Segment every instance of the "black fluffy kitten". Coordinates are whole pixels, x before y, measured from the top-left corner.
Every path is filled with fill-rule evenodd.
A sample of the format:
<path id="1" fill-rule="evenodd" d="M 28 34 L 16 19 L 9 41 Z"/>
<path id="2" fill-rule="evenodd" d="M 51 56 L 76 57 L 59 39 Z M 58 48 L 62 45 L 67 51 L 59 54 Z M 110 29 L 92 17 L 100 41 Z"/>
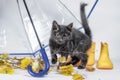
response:
<path id="1" fill-rule="evenodd" d="M 57 55 L 55 54 L 59 53 L 61 56 L 65 56 L 67 58 L 69 54 L 73 59 L 71 62 L 67 63 L 64 63 L 68 65 L 69 64 L 73 64 L 73 65 L 77 62 L 81 60 L 81 64 L 78 68 L 82 69 L 85 68 L 87 61 L 87 56 L 86 51 L 90 48 L 92 40 L 91 39 L 91 31 L 88 24 L 85 13 L 85 6 L 88 4 L 82 3 L 80 6 L 81 17 L 82 25 L 85 31 L 85 33 L 83 33 L 78 30 L 74 28 L 73 27 L 73 23 L 71 23 L 68 25 L 60 25 L 55 21 L 53 21 L 51 33 L 51 36 L 49 42 L 50 49 L 51 53 L 52 62 L 54 65 L 57 61 Z"/>

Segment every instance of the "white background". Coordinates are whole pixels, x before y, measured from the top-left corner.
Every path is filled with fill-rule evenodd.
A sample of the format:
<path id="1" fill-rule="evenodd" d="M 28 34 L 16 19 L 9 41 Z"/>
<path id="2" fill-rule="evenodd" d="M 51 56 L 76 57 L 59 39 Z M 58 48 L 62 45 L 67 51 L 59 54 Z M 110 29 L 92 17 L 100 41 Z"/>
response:
<path id="1" fill-rule="evenodd" d="M 96 70 L 96 71 L 91 73 L 89 72 L 83 71 L 85 70 L 80 70 L 78 71 L 79 73 L 87 75 L 87 78 L 84 80 L 112 80 L 114 79 L 119 80 L 120 78 L 119 76 L 120 72 L 120 61 L 119 63 L 120 57 L 120 50 L 119 52 L 120 44 L 120 38 L 119 34 L 120 26 L 119 22 L 120 20 L 120 11 L 119 9 L 120 5 L 120 1 L 118 0 L 99 0 L 98 4 L 97 5 L 92 13 L 92 14 L 88 20 L 89 22 L 90 27 L 92 31 L 93 39 L 97 44 L 96 51 L 96 59 L 97 61 L 99 56 L 100 50 L 100 42 L 107 42 L 109 47 L 109 54 L 112 61 L 114 65 L 114 69 L 109 71 L 110 70 Z M 18 77 L 17 80 L 48 80 L 49 79 L 54 80 L 64 80 L 69 79 L 67 80 L 72 80 L 72 78 L 70 77 L 66 77 L 53 73 L 49 74 L 48 77 L 38 78 L 33 78 L 29 76 L 24 76 L 18 69 L 18 73 L 17 71 L 16 75 L 0 75 L 0 80 L 16 80 L 16 77 Z M 82 1 L 80 0 L 65 0 L 66 5 L 73 13 L 79 20 L 79 3 Z M 83 2 L 88 2 L 88 5 L 91 5 L 89 0 L 83 0 Z M 89 9 L 88 7 L 87 10 Z M 26 75 L 28 75 L 27 73 Z"/>

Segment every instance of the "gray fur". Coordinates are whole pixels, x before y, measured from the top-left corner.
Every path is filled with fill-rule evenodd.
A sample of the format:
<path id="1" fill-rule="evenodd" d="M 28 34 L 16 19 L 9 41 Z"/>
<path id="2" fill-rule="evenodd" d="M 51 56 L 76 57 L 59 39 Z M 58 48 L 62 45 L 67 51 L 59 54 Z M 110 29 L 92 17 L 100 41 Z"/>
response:
<path id="1" fill-rule="evenodd" d="M 81 65 L 77 68 L 85 68 L 87 61 L 87 56 L 86 51 L 90 48 L 91 44 L 91 32 L 89 27 L 88 24 L 85 14 L 85 9 L 84 9 L 86 5 L 85 3 L 82 3 L 80 7 L 82 8 L 80 8 L 81 12 L 81 18 L 83 27 L 85 31 L 85 33 L 83 33 L 80 31 L 74 28 L 73 27 L 73 23 L 71 23 L 68 25 L 60 25 L 55 21 L 53 21 L 52 25 L 51 36 L 49 42 L 50 49 L 51 53 L 52 62 L 54 65 L 57 61 L 57 55 L 56 55 L 57 53 L 61 55 L 61 56 L 65 56 L 67 58 L 69 54 L 72 58 L 74 59 L 70 62 L 66 64 L 74 64 L 80 60 L 82 61 L 82 65 Z"/>

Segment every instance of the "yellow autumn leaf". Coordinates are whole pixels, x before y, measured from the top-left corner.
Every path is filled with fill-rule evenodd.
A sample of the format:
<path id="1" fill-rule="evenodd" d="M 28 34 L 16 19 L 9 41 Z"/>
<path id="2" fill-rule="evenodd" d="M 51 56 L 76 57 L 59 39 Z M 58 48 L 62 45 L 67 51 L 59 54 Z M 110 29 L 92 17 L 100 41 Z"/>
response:
<path id="1" fill-rule="evenodd" d="M 22 69 L 26 69 L 28 65 L 30 65 L 32 61 L 32 58 L 25 58 L 21 60 L 20 67 Z"/>
<path id="2" fill-rule="evenodd" d="M 8 67 L 6 73 L 7 74 L 13 74 L 14 72 L 14 68 L 10 67 L 12 68 Z"/>
<path id="3" fill-rule="evenodd" d="M 14 68 L 10 67 L 6 65 L 2 66 L 0 68 L 0 73 L 5 74 L 13 74 L 14 72 Z"/>
<path id="4" fill-rule="evenodd" d="M 5 59 L 8 58 L 9 54 L 5 53 L 7 54 L 3 54 L 2 53 L 1 58 Z"/>
<path id="5" fill-rule="evenodd" d="M 32 68 L 33 72 L 37 72 L 36 73 L 44 69 L 44 64 L 43 60 L 42 60 L 38 58 L 38 59 L 33 60 L 32 64 Z"/>
<path id="6" fill-rule="evenodd" d="M 74 71 L 73 65 L 71 63 L 70 65 L 64 66 L 60 66 L 59 69 L 62 75 L 68 76 L 72 75 L 72 74 Z"/>
<path id="7" fill-rule="evenodd" d="M 39 64 L 40 64 L 38 60 L 34 60 L 32 63 L 32 68 L 33 72 L 37 72 L 36 73 L 40 71 L 40 68 Z"/>
<path id="8" fill-rule="evenodd" d="M 5 68 L 0 67 L 0 73 L 5 74 L 7 72 L 3 69 Z"/>
<path id="9" fill-rule="evenodd" d="M 66 57 L 60 57 L 59 60 L 60 63 L 66 62 Z"/>
<path id="10" fill-rule="evenodd" d="M 72 74 L 73 80 L 83 80 L 84 79 L 82 75 L 80 74 L 74 74 L 73 75 Z"/>
<path id="11" fill-rule="evenodd" d="M 4 61 L 2 60 L 0 60 L 0 66 L 4 64 Z"/>

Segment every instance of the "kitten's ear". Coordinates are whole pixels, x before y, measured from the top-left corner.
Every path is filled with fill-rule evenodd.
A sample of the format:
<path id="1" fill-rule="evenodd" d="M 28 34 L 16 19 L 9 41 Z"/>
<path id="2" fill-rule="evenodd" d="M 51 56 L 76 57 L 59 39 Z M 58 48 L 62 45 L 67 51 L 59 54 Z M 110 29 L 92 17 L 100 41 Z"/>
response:
<path id="1" fill-rule="evenodd" d="M 73 23 L 70 23 L 66 28 L 70 31 L 72 31 Z"/>
<path id="2" fill-rule="evenodd" d="M 52 24 L 52 30 L 56 31 L 59 30 L 59 26 L 57 22 L 54 20 Z"/>

